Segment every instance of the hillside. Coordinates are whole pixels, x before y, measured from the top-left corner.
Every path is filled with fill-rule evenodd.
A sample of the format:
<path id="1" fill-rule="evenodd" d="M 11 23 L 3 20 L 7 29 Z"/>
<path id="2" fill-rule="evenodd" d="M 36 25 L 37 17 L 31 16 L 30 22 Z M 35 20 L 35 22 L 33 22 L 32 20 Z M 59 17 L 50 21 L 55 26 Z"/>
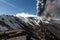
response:
<path id="1" fill-rule="evenodd" d="M 60 26 L 60 24 L 55 22 L 53 22 L 53 21 L 57 21 L 57 20 L 54 20 L 51 22 L 50 23 L 47 21 L 42 20 L 42 18 L 39 17 L 21 17 L 21 16 L 17 17 L 16 16 L 11 16 L 11 15 L 2 15 L 0 16 L 0 36 L 2 36 L 2 38 L 0 37 L 0 39 L 5 39 L 5 38 L 3 38 L 6 35 L 6 39 L 13 38 L 15 35 L 17 38 L 18 36 L 25 35 L 27 38 L 26 38 L 28 40 L 28 39 L 30 40 L 29 38 L 31 38 L 31 37 L 37 40 L 40 40 L 40 39 L 46 39 L 46 40 L 48 39 L 48 40 L 54 40 L 54 39 L 57 40 L 60 39 L 60 27 L 59 26 Z M 9 34 L 8 36 L 7 34 Z M 17 34 L 18 36 L 16 36 Z M 21 34 L 21 35 L 18 34 Z M 27 34 L 27 35 L 26 35 Z"/>

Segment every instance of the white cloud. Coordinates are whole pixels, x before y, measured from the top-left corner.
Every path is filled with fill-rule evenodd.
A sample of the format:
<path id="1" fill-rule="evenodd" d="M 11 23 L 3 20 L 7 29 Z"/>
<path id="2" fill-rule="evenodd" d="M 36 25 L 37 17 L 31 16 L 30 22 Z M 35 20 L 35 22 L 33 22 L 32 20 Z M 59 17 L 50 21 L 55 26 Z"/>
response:
<path id="1" fill-rule="evenodd" d="M 22 9 L 17 7 L 13 4 L 9 2 L 6 0 L 0 0 L 0 2 L 4 3 L 11 7 L 15 8 L 17 10 L 21 11 Z"/>
<path id="2" fill-rule="evenodd" d="M 18 17 L 22 16 L 20 17 L 33 17 L 37 16 L 32 14 L 21 12 L 23 13 L 17 13 L 16 16 Z"/>
<path id="3" fill-rule="evenodd" d="M 6 4 L 12 6 L 10 7 L 16 8 L 16 6 L 10 3 L 5 0 L 0 0 L 2 2 Z"/>

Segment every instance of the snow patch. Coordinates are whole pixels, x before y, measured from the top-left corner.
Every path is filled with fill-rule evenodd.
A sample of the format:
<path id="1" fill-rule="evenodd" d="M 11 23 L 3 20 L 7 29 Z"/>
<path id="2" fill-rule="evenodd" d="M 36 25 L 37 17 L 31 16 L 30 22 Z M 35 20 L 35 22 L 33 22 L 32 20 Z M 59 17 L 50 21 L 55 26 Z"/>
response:
<path id="1" fill-rule="evenodd" d="M 37 16 L 32 14 L 21 12 L 23 13 L 19 13 L 15 15 L 18 17 L 21 17 L 19 16 L 24 17 L 33 17 Z"/>

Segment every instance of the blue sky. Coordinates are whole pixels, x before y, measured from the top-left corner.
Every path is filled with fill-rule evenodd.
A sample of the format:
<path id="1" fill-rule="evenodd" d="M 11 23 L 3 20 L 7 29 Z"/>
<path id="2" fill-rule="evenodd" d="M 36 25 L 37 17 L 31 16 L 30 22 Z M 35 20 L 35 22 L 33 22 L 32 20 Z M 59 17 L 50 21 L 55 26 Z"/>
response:
<path id="1" fill-rule="evenodd" d="M 36 0 L 0 0 L 0 14 L 5 14 L 16 15 L 14 14 L 25 12 L 25 13 L 36 14 Z"/>

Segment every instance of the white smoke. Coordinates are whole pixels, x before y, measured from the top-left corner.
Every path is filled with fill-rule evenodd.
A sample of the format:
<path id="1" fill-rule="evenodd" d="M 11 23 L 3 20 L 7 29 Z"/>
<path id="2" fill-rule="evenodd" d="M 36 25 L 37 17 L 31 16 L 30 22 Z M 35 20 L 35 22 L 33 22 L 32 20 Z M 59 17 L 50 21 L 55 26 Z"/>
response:
<path id="1" fill-rule="evenodd" d="M 37 0 L 37 5 L 36 3 L 37 8 L 36 6 L 37 11 L 37 15 L 39 15 L 40 9 L 40 5 L 41 1 L 39 0 Z"/>
<path id="2" fill-rule="evenodd" d="M 37 12 L 38 17 L 39 16 L 43 15 L 44 10 L 45 8 L 46 0 L 37 0 L 37 8 L 36 6 Z"/>

